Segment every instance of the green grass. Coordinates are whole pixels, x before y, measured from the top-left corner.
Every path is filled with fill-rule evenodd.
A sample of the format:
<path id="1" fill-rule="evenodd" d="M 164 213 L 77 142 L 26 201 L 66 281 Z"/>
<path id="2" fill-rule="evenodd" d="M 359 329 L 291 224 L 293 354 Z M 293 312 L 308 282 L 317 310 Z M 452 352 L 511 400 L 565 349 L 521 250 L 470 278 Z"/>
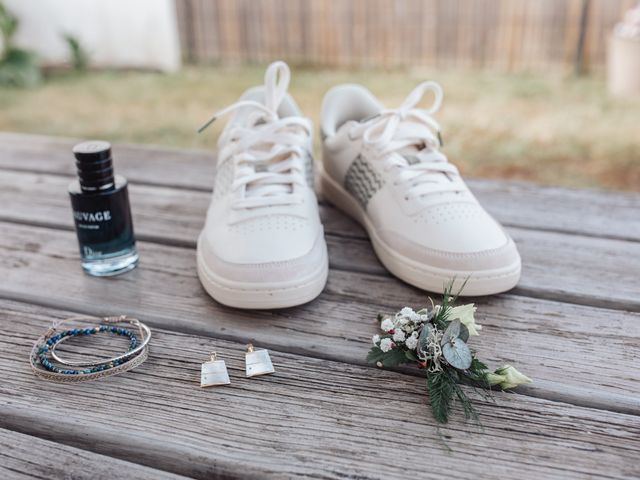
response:
<path id="1" fill-rule="evenodd" d="M 444 151 L 465 175 L 530 180 L 546 184 L 631 190 L 640 191 L 640 100 L 615 100 L 606 96 L 604 80 L 598 77 L 574 78 L 552 74 L 545 76 L 420 69 L 398 71 L 370 70 L 362 71 L 294 68 L 291 91 L 305 113 L 317 123 L 322 95 L 333 85 L 343 82 L 358 82 L 367 86 L 390 106 L 396 106 L 417 83 L 425 79 L 437 79 L 445 88 L 445 103 L 437 118 L 443 126 Z M 190 67 L 171 75 L 137 72 L 94 72 L 83 75 L 53 73 L 42 86 L 27 90 L 0 88 L 0 130 L 103 139 L 115 142 L 149 143 L 188 148 L 213 148 L 223 122 L 199 136 L 194 131 L 212 112 L 233 102 L 246 88 L 262 82 L 263 68 L 255 66 L 229 66 L 225 67 Z"/>

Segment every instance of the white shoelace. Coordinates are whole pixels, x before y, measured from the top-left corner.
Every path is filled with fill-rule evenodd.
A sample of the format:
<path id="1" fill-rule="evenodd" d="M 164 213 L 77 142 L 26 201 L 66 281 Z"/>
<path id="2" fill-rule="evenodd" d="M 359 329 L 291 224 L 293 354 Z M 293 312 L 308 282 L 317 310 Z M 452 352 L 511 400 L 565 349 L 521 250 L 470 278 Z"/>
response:
<path id="1" fill-rule="evenodd" d="M 457 192 L 465 189 L 459 179 L 458 169 L 447 161 L 447 157 L 439 151 L 440 143 L 440 126 L 431 116 L 440 108 L 444 93 L 438 82 L 426 81 L 417 86 L 397 109 L 384 109 L 378 115 L 352 127 L 349 133 L 353 138 L 362 135 L 363 145 L 374 157 L 381 160 L 385 172 L 393 171 L 395 175 L 394 184 L 404 186 L 407 200 L 419 198 L 424 195 L 442 192 Z M 415 108 L 429 90 L 434 94 L 434 103 L 427 109 Z"/>
<path id="2" fill-rule="evenodd" d="M 290 78 L 289 67 L 283 62 L 274 62 L 268 68 L 265 75 L 265 104 L 252 100 L 241 100 L 215 113 L 199 130 L 200 133 L 219 118 L 233 111 L 248 107 L 253 108 L 245 127 L 235 126 L 226 130 L 220 142 L 225 145 L 219 152 L 218 168 L 229 160 L 235 163 L 235 176 L 231 187 L 234 192 L 239 193 L 238 198 L 233 201 L 232 208 L 239 209 L 293 204 L 302 202 L 302 196 L 296 193 L 295 185 L 306 186 L 305 163 L 309 154 L 312 126 L 309 119 L 301 117 L 289 117 L 279 118 L 277 111 L 287 92 Z"/>

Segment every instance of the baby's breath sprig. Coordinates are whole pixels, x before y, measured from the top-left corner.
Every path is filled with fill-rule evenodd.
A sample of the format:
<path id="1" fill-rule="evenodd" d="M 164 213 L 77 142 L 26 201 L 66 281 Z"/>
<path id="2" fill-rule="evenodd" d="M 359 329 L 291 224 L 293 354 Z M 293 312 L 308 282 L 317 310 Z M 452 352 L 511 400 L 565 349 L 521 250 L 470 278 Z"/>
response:
<path id="1" fill-rule="evenodd" d="M 372 336 L 373 345 L 367 357 L 367 361 L 380 367 L 394 367 L 406 363 L 413 363 L 425 371 L 432 412 L 438 422 L 444 423 L 448 421 L 452 406 L 456 399 L 460 402 L 466 417 L 477 420 L 478 416 L 470 400 L 459 384 L 464 384 L 489 390 L 493 388 L 510 389 L 522 384 L 531 383 L 530 379 L 511 366 L 506 365 L 491 372 L 485 364 L 476 358 L 476 354 L 468 346 L 469 337 L 478 335 L 482 327 L 475 322 L 476 307 L 472 304 L 453 306 L 458 296 L 452 294 L 452 283 L 445 290 L 441 305 L 435 305 L 431 300 L 431 308 L 425 308 L 415 311 L 409 307 L 405 307 L 392 316 L 378 316 L 383 333 Z"/>

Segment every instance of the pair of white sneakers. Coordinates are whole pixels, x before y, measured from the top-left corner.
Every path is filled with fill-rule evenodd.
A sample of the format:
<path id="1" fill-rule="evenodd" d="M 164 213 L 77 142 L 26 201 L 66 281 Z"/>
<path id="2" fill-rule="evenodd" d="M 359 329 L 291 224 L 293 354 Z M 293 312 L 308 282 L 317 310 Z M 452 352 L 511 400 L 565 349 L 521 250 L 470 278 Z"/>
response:
<path id="1" fill-rule="evenodd" d="M 351 83 L 334 87 L 324 97 L 321 116 L 323 155 L 319 184 L 324 198 L 360 223 L 368 233 L 378 258 L 392 274 L 412 285 L 433 292 L 442 292 L 445 285 L 455 279 L 454 288 L 467 279 L 464 295 L 485 295 L 503 292 L 517 285 L 522 264 L 513 240 L 481 206 L 460 177 L 457 169 L 440 150 L 440 127 L 432 116 L 439 108 L 444 94 L 436 82 L 424 82 L 414 89 L 398 109 L 386 109 L 366 88 Z M 198 274 L 204 288 L 219 303 L 240 308 L 284 308 L 311 301 L 322 292 L 328 276 L 328 255 L 314 189 L 314 164 L 312 152 L 312 121 L 304 116 L 288 92 L 290 70 L 284 62 L 274 62 L 266 71 L 264 86 L 251 88 L 234 104 L 216 113 L 201 130 L 226 113 L 234 113 L 218 141 L 217 175 L 205 225 L 198 240 L 197 255 Z M 433 93 L 434 101 L 429 109 L 417 108 L 424 94 Z"/>

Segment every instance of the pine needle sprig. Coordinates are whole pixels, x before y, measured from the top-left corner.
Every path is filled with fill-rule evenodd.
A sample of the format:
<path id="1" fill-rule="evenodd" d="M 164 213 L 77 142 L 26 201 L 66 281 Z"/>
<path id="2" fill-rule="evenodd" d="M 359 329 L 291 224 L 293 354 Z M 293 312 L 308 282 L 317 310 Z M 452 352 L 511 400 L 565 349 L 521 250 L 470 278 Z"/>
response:
<path id="1" fill-rule="evenodd" d="M 427 386 L 429 393 L 431 409 L 436 420 L 441 423 L 447 423 L 449 418 L 455 389 L 454 386 L 455 382 L 452 382 L 451 378 L 443 372 L 434 372 L 427 375 Z"/>
<path id="2" fill-rule="evenodd" d="M 444 286 L 443 292 L 442 303 L 434 314 L 433 323 L 440 328 L 444 330 L 447 326 L 449 314 L 453 304 L 456 302 L 459 296 L 466 285 L 468 278 L 465 279 L 456 293 L 453 293 L 453 286 L 455 282 L 455 277 L 451 282 Z"/>
<path id="3" fill-rule="evenodd" d="M 475 421 L 479 423 L 479 418 L 478 414 L 473 405 L 471 401 L 466 394 L 462 389 L 452 373 L 456 373 L 445 370 L 446 375 L 448 375 L 453 385 L 454 391 L 459 402 L 463 410 L 466 419 L 470 419 Z"/>
<path id="4" fill-rule="evenodd" d="M 484 388 L 490 389 L 491 387 L 490 383 L 488 379 L 488 366 L 482 362 L 474 356 L 471 365 L 468 369 L 464 378 L 468 380 L 470 384 Z"/>

